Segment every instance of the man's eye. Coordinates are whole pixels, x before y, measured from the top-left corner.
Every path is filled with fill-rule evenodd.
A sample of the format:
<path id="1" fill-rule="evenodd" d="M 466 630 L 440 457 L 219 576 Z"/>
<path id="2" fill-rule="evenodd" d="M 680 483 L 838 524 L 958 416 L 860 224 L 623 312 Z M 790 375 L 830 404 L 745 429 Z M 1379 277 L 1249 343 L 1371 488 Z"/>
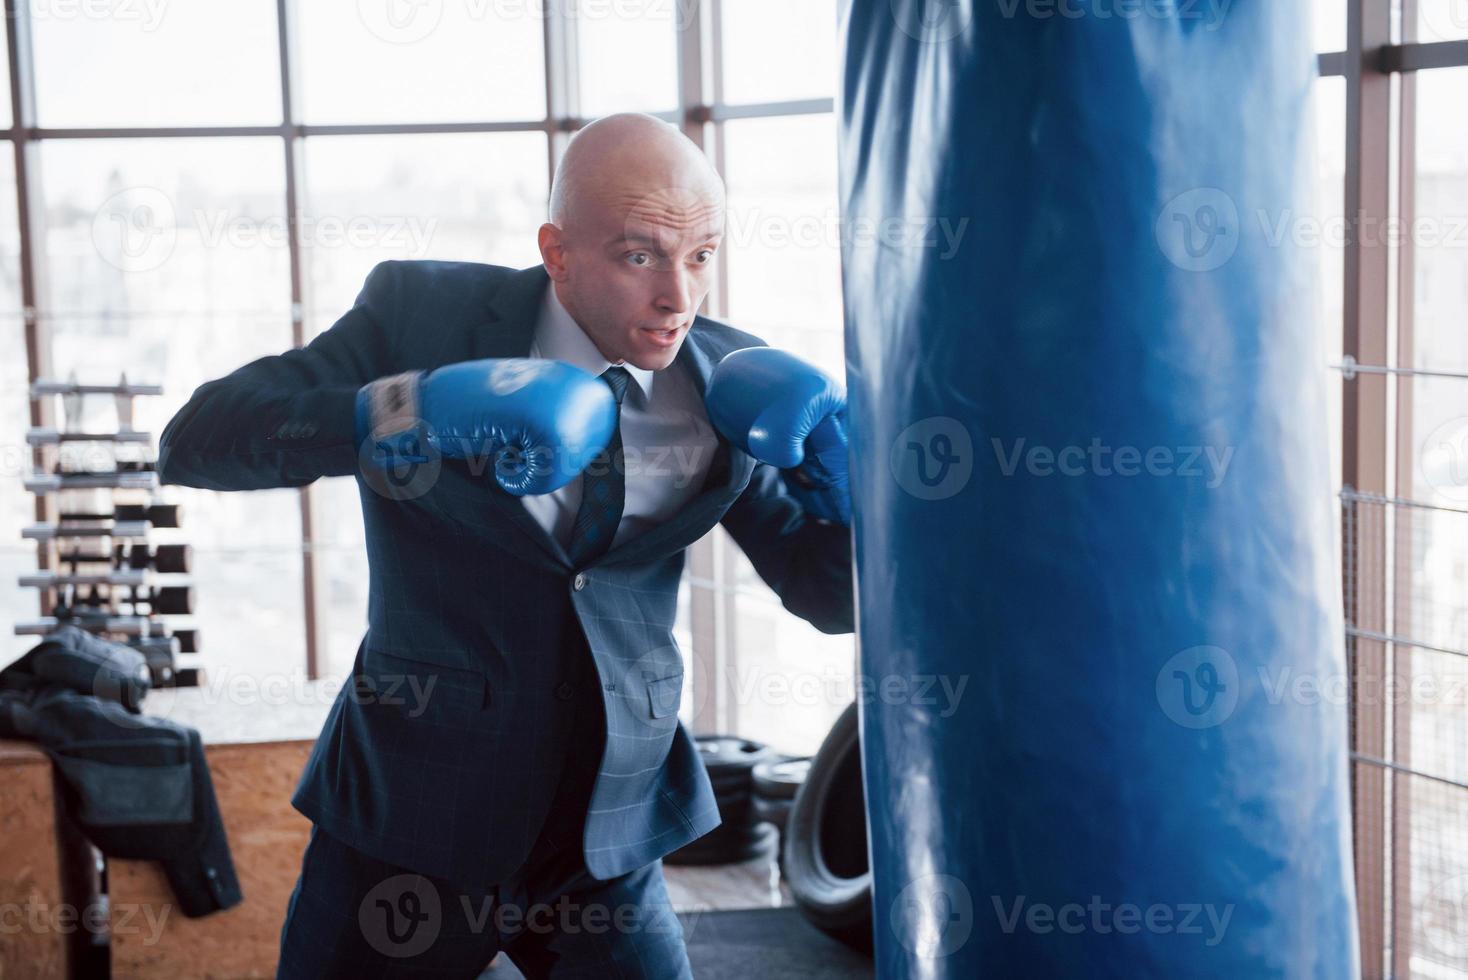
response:
<path id="1" fill-rule="evenodd" d="M 696 253 L 697 261 L 704 264 L 712 260 L 714 253 L 713 249 L 704 249 Z"/>
<path id="2" fill-rule="evenodd" d="M 651 262 L 651 258 L 646 252 L 636 252 L 628 254 L 627 258 L 630 263 L 637 266 L 645 266 Z"/>

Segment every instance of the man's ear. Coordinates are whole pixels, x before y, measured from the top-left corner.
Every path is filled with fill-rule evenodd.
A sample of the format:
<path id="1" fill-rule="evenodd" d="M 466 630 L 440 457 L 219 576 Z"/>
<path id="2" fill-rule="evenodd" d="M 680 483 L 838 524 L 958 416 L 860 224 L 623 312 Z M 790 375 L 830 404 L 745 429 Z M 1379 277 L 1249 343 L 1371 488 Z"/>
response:
<path id="1" fill-rule="evenodd" d="M 538 231 L 538 244 L 543 263 L 551 279 L 558 281 L 566 281 L 568 274 L 565 262 L 565 247 L 562 231 L 554 224 L 548 222 L 541 225 Z"/>

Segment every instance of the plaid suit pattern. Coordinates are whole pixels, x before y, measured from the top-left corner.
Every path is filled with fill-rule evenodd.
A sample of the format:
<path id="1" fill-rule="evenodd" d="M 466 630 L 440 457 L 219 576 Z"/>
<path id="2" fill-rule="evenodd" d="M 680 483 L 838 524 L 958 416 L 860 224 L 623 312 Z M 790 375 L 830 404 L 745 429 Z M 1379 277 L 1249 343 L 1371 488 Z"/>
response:
<path id="1" fill-rule="evenodd" d="M 548 278 L 541 266 L 519 271 L 473 263 L 409 261 L 382 263 L 373 270 L 353 308 L 306 347 L 258 360 L 199 388 L 162 433 L 159 468 L 163 482 L 230 490 L 305 485 L 321 477 L 353 476 L 358 484 L 368 549 L 368 626 L 347 680 L 326 721 L 291 802 L 325 832 L 375 859 L 469 885 L 502 881 L 522 864 L 543 826 L 568 763 L 594 772 L 583 836 L 585 866 L 599 880 L 629 873 L 718 826 L 713 794 L 691 737 L 677 718 L 684 687 L 684 661 L 672 634 L 685 549 L 721 522 L 789 610 L 829 633 L 852 631 L 851 541 L 848 529 L 807 520 L 775 472 L 722 440 L 702 489 L 674 518 L 579 563 L 545 532 L 516 498 L 499 489 L 482 461 L 433 461 L 387 477 L 361 468 L 352 425 L 357 388 L 375 378 L 467 360 L 527 356 Z M 668 370 L 687 371 L 702 391 L 713 365 L 731 350 L 760 344 L 758 338 L 700 316 Z M 600 699 L 606 739 L 575 739 L 575 719 Z"/>

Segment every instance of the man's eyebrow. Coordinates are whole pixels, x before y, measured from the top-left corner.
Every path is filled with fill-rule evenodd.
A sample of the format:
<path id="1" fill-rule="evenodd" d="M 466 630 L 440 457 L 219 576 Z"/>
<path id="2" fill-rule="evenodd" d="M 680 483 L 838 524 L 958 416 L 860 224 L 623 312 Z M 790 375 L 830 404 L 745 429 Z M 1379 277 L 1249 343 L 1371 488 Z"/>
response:
<path id="1" fill-rule="evenodd" d="M 637 234 L 623 234 L 607 241 L 607 246 L 612 247 L 626 243 L 643 245 L 662 254 L 662 249 L 659 240 L 652 236 Z M 702 239 L 706 242 L 722 238 L 723 232 L 719 229 L 715 229 Z"/>

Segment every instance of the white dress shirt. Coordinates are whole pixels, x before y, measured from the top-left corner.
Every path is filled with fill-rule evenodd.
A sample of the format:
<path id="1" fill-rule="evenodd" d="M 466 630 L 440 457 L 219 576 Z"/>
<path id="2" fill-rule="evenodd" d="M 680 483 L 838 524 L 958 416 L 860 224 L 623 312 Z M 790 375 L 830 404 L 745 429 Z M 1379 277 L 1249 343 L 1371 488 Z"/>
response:
<path id="1" fill-rule="evenodd" d="M 631 377 L 621 406 L 620 425 L 626 465 L 624 510 L 612 543 L 614 547 L 669 519 L 700 492 L 718 443 L 695 382 L 677 361 L 664 370 L 652 371 L 622 363 Z M 552 284 L 547 287 L 529 356 L 563 361 L 598 376 L 612 366 L 561 303 Z M 521 501 L 533 518 L 563 547 L 568 547 L 574 522 L 582 497 L 583 478 L 579 476 L 551 494 L 523 496 Z"/>

